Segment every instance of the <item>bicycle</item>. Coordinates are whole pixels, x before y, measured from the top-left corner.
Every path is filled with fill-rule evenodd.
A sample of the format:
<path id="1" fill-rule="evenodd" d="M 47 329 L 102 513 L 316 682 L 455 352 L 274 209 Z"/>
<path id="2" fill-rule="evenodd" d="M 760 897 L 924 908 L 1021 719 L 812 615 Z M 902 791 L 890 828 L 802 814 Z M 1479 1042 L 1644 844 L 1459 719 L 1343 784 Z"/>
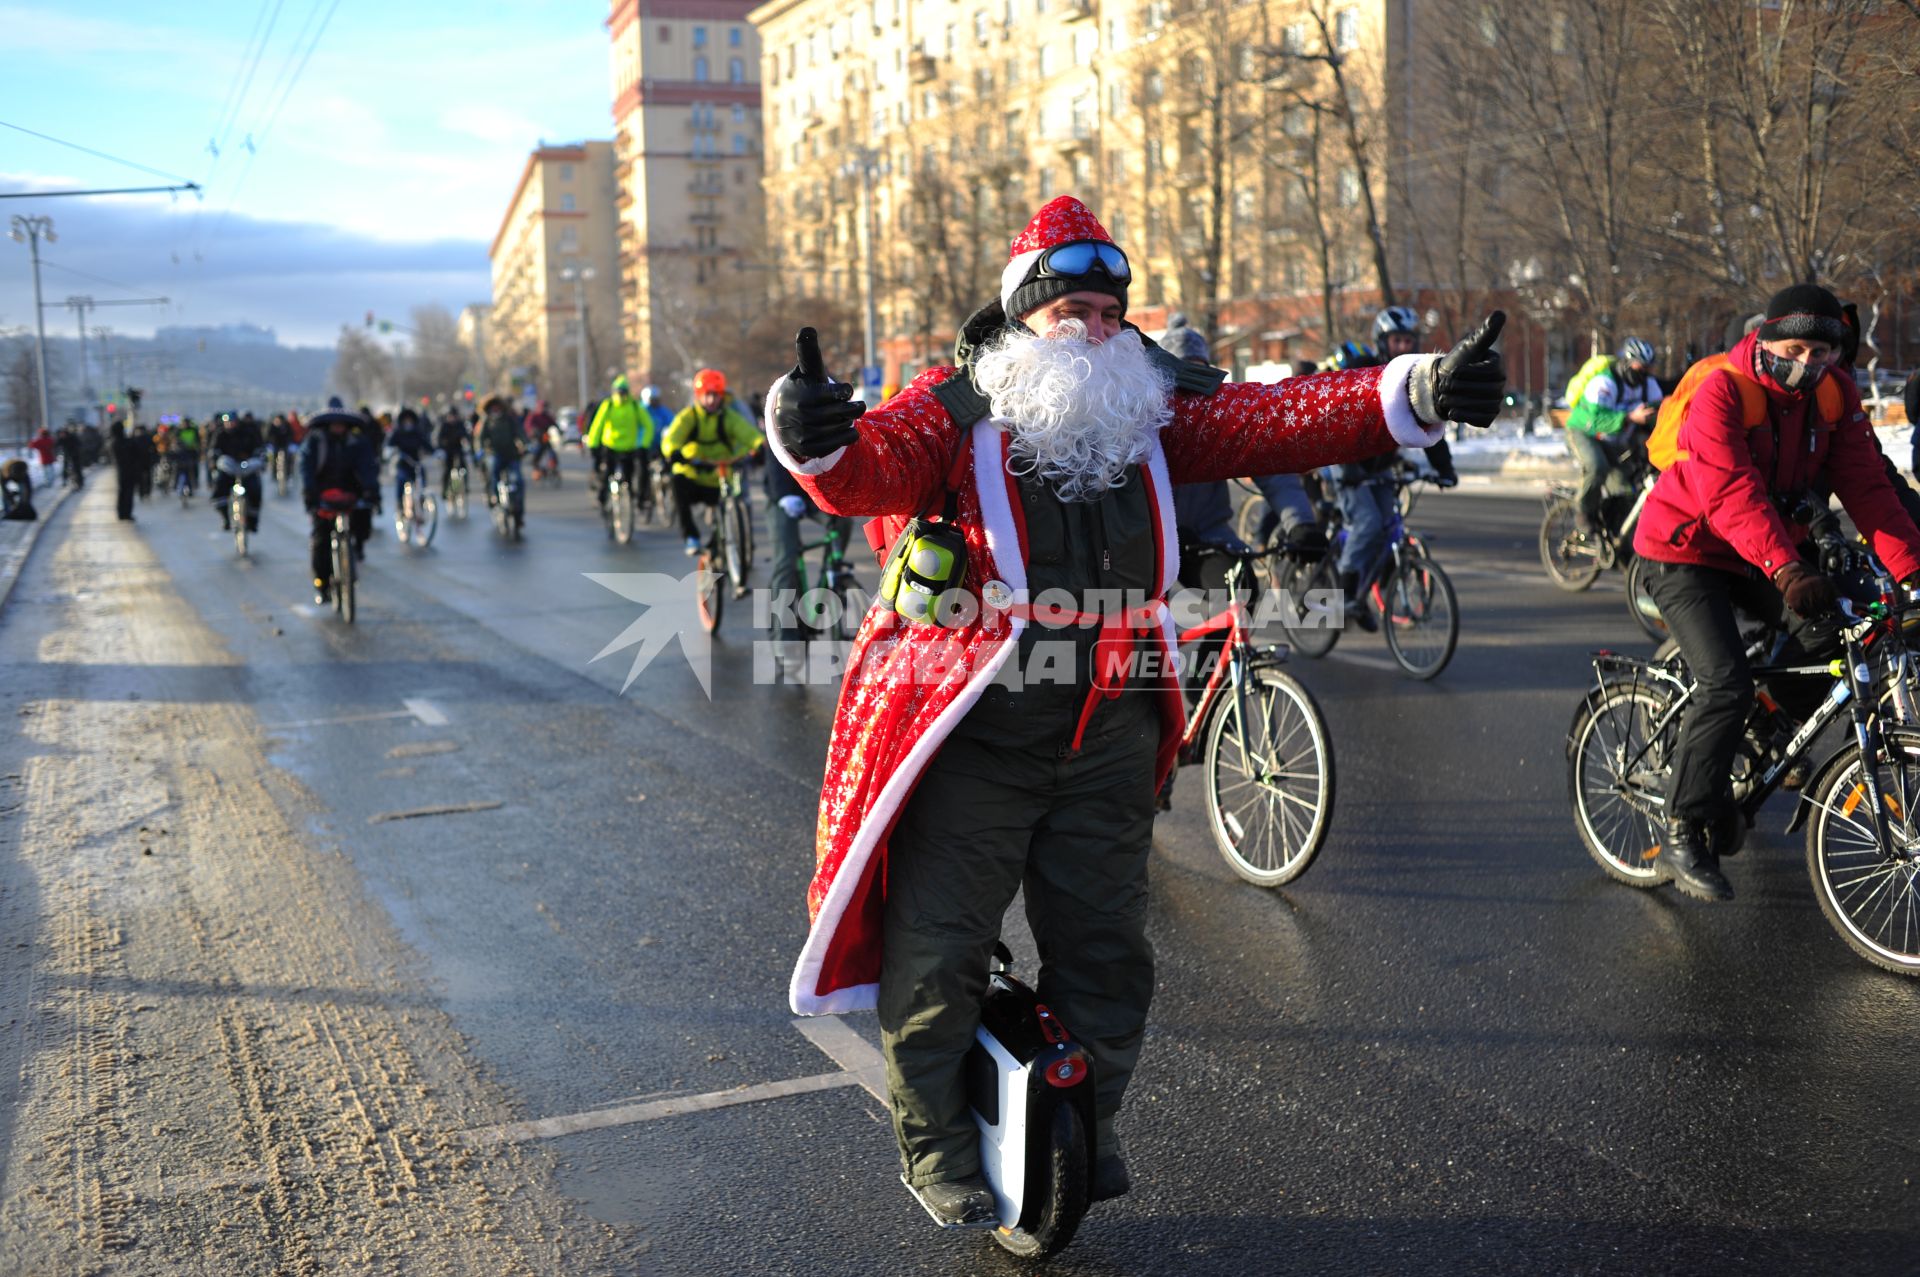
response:
<path id="1" fill-rule="evenodd" d="M 494 499 L 492 503 L 492 516 L 496 531 L 510 541 L 516 542 L 520 539 L 524 518 L 522 503 L 522 480 L 519 466 L 502 466 L 494 485 Z"/>
<path id="2" fill-rule="evenodd" d="M 1652 601 L 1646 578 L 1650 569 L 1632 550 L 1632 535 L 1658 477 L 1638 449 L 1624 458 L 1615 472 L 1628 493 L 1616 493 L 1603 499 L 1600 518 L 1592 530 L 1583 534 L 1578 527 L 1579 509 L 1576 484 L 1566 480 L 1549 483 L 1538 540 L 1541 561 L 1554 585 L 1570 593 L 1589 589 L 1604 570 L 1624 568 L 1629 611 L 1648 638 L 1664 639 L 1667 629 Z M 1619 508 L 1629 492 L 1632 496 L 1624 511 Z"/>
<path id="3" fill-rule="evenodd" d="M 354 622 L 357 610 L 356 584 L 357 562 L 351 529 L 351 514 L 358 504 L 358 499 L 353 493 L 337 489 L 329 489 L 323 492 L 316 513 L 331 522 L 329 545 L 332 573 L 330 586 L 332 601 L 336 612 L 347 625 Z"/>
<path id="4" fill-rule="evenodd" d="M 678 522 L 678 507 L 672 484 L 671 466 L 666 458 L 656 456 L 650 468 L 651 500 L 646 510 L 653 526 L 658 527 L 669 527 Z"/>
<path id="5" fill-rule="evenodd" d="M 468 467 L 463 457 L 451 464 L 446 476 L 446 491 L 445 500 L 451 517 L 463 521 L 468 517 L 467 498 L 469 474 Z"/>
<path id="6" fill-rule="evenodd" d="M 273 477 L 276 485 L 277 495 L 283 498 L 289 494 L 294 467 L 293 451 L 291 447 L 281 447 L 273 450 Z"/>
<path id="7" fill-rule="evenodd" d="M 1204 759 L 1208 823 L 1217 847 L 1237 876 L 1259 887 L 1278 887 L 1299 878 L 1322 849 L 1329 827 L 1335 788 L 1334 756 L 1323 713 L 1306 687 L 1281 669 L 1290 655 L 1285 645 L 1255 649 L 1242 587 L 1257 579 L 1261 556 L 1211 548 L 1203 552 L 1229 555 L 1233 560 L 1225 579 L 1230 598 L 1227 608 L 1179 634 L 1182 648 L 1224 634 L 1224 646 L 1185 722 L 1179 745 L 1181 765 Z M 1163 809 L 1171 795 L 1161 794 Z"/>
<path id="8" fill-rule="evenodd" d="M 740 598 L 746 594 L 751 544 L 750 518 L 740 477 L 731 463 L 721 462 L 714 466 L 718 479 L 718 502 L 712 520 L 712 534 L 697 558 L 696 586 L 698 610 L 704 627 L 710 634 L 718 630 L 724 609 L 725 595 L 720 586 L 723 580 L 730 584 L 733 597 Z"/>
<path id="9" fill-rule="evenodd" d="M 870 601 L 864 594 L 846 552 L 847 538 L 840 521 L 827 517 L 821 539 L 800 544 L 802 590 L 795 601 L 795 614 L 801 628 L 809 637 L 851 641 L 856 636 Z M 822 552 L 818 572 L 811 587 L 806 586 L 805 556 L 817 550 Z"/>
<path id="10" fill-rule="evenodd" d="M 401 544 L 423 550 L 429 547 L 437 530 L 439 502 L 429 489 L 429 477 L 424 457 L 410 464 L 403 458 L 399 464 L 409 464 L 411 473 L 402 486 L 396 509 L 395 524 L 396 539 Z"/>
<path id="11" fill-rule="evenodd" d="M 1789 735 L 1778 710 L 1758 694 L 1733 768 L 1734 811 L 1711 835 L 1722 856 L 1736 852 L 1764 803 L 1809 755 L 1824 729 L 1846 713 L 1852 731 L 1803 784 L 1787 833 L 1805 828 L 1805 864 L 1823 915 L 1846 945 L 1875 966 L 1906 975 L 1920 975 L 1920 730 L 1912 660 L 1902 636 L 1902 619 L 1918 609 L 1900 603 L 1884 578 L 1879 599 L 1862 609 L 1842 600 L 1844 658 L 1802 666 L 1773 665 L 1783 641 L 1767 634 L 1748 651 L 1769 659 L 1753 667 L 1754 677 L 1827 674 L 1834 680 L 1817 711 Z M 1574 715 L 1567 740 L 1569 798 L 1581 844 L 1609 877 L 1633 887 L 1654 888 L 1668 881 L 1657 859 L 1665 838 L 1665 785 L 1680 744 L 1681 722 L 1696 690 L 1684 660 L 1649 661 L 1604 651 L 1594 654 L 1595 685 Z"/>
<path id="12" fill-rule="evenodd" d="M 601 510 L 609 538 L 622 545 L 630 544 L 635 526 L 637 498 L 630 483 L 622 473 L 618 465 L 610 460 L 606 477 Z"/>
<path id="13" fill-rule="evenodd" d="M 250 529 L 249 524 L 249 481 L 257 481 L 263 467 L 262 461 L 255 457 L 236 462 L 233 458 L 223 455 L 216 459 L 216 470 L 230 477 L 230 487 L 225 499 L 227 504 L 226 515 L 235 539 L 237 555 L 248 558 Z"/>
<path id="14" fill-rule="evenodd" d="M 1434 560 L 1423 537 L 1407 528 L 1405 518 L 1415 506 L 1414 489 L 1425 477 L 1395 472 L 1375 482 L 1391 482 L 1397 489 L 1393 512 L 1388 521 L 1388 553 L 1372 575 L 1368 590 L 1378 605 L 1388 650 L 1403 671 L 1419 681 L 1431 680 L 1444 670 L 1458 645 L 1459 623 L 1456 594 L 1449 578 Z M 1269 556 L 1271 584 L 1281 592 L 1280 620 L 1292 646 L 1308 657 L 1325 656 L 1339 639 L 1342 630 L 1326 624 L 1325 612 L 1308 604 L 1311 592 L 1340 590 L 1337 563 L 1348 533 L 1333 502 L 1317 505 L 1320 526 L 1328 530 L 1329 549 L 1323 557 L 1310 563 L 1277 551 Z"/>

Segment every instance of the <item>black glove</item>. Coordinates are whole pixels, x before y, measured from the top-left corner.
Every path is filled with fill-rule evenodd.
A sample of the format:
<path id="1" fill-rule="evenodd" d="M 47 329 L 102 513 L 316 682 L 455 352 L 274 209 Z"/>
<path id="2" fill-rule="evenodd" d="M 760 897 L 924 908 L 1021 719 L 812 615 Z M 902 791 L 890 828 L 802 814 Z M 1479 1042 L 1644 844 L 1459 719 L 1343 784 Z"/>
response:
<path id="1" fill-rule="evenodd" d="M 1810 619 L 1830 611 L 1839 597 L 1831 579 L 1796 560 L 1785 565 L 1773 574 L 1773 582 L 1781 592 L 1788 607 L 1798 616 Z"/>
<path id="2" fill-rule="evenodd" d="M 1506 381 L 1501 356 L 1493 347 L 1504 324 L 1504 311 L 1495 310 L 1469 335 L 1439 359 L 1422 362 L 1409 381 L 1409 395 L 1416 416 L 1428 426 L 1454 421 L 1480 427 L 1490 426 L 1503 407 Z"/>
<path id="3" fill-rule="evenodd" d="M 865 412 L 865 404 L 851 401 L 852 385 L 832 382 L 825 369 L 815 329 L 808 327 L 800 329 L 795 342 L 798 363 L 780 383 L 768 410 L 776 438 L 788 453 L 803 460 L 825 456 L 856 441 L 859 436 L 852 423 Z"/>
<path id="4" fill-rule="evenodd" d="M 1457 472 L 1450 470 L 1443 472 L 1437 472 L 1434 481 L 1439 488 L 1450 489 L 1458 486 L 1459 478 Z"/>
<path id="5" fill-rule="evenodd" d="M 1329 543 L 1323 530 L 1316 523 L 1300 523 L 1288 530 L 1285 536 L 1284 553 L 1303 562 L 1315 562 L 1325 557 L 1329 547 Z"/>
<path id="6" fill-rule="evenodd" d="M 316 511 L 318 506 L 318 497 L 316 493 L 308 492 L 303 492 L 302 496 L 303 502 L 306 512 L 310 515 Z"/>

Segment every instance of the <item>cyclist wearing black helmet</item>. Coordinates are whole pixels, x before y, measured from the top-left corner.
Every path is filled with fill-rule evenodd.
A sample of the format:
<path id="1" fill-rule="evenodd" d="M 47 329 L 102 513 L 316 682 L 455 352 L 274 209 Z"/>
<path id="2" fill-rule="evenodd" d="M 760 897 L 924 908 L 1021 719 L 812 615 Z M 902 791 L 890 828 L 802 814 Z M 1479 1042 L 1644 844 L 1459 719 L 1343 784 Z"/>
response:
<path id="1" fill-rule="evenodd" d="M 1335 494 L 1348 532 L 1337 566 L 1347 618 L 1369 632 L 1378 628 L 1364 597 L 1388 546 L 1388 526 L 1396 496 L 1395 488 L 1378 480 L 1392 469 L 1400 454 L 1397 449 L 1366 460 L 1327 467 L 1320 475 Z M 1421 323 L 1412 308 L 1394 305 L 1379 312 L 1371 329 L 1379 345 L 1378 353 L 1364 345 L 1344 342 L 1328 366 L 1337 369 L 1382 365 L 1399 356 L 1418 353 Z M 1444 437 L 1424 450 L 1441 486 L 1452 487 L 1459 481 Z"/>
<path id="2" fill-rule="evenodd" d="M 1580 532 L 1592 532 L 1609 479 L 1627 457 L 1643 444 L 1663 396 L 1661 385 L 1650 371 L 1656 353 L 1650 343 L 1636 336 L 1624 339 L 1615 358 L 1593 370 L 1570 407 L 1566 433 L 1569 448 L 1582 470 L 1577 519 Z"/>

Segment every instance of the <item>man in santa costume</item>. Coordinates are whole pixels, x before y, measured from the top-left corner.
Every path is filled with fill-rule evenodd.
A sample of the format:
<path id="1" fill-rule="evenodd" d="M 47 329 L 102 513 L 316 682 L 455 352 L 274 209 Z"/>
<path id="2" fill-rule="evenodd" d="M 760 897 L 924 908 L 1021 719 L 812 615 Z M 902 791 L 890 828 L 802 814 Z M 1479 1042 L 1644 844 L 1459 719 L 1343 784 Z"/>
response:
<path id="1" fill-rule="evenodd" d="M 937 518 L 964 536 L 965 572 L 944 616 L 924 622 L 876 604 L 853 645 L 832 736 L 817 826 L 818 869 L 808 894 L 813 925 L 791 982 L 791 1006 L 802 1015 L 877 1007 L 904 1179 L 942 1224 L 993 1223 L 962 1075 L 1003 914 L 1021 887 L 1041 960 L 1037 994 L 1092 1051 L 1097 1079 L 1094 1200 L 1129 1190 L 1113 1120 L 1137 1060 L 1154 980 L 1147 932 L 1147 862 L 1158 787 L 1173 765 L 1182 716 L 1165 596 L 1179 570 L 1171 493 L 1173 485 L 1313 468 L 1436 441 L 1446 420 L 1488 425 L 1504 393 L 1496 313 L 1453 352 L 1272 384 L 1225 384 L 1222 371 L 1173 359 L 1125 322 L 1130 265 L 1085 205 L 1066 196 L 1046 204 L 1013 242 L 999 296 L 962 325 L 954 367 L 933 368 L 872 412 L 824 374 L 812 330 L 801 333 L 801 363 L 769 392 L 774 451 L 824 511 L 839 515 Z"/>

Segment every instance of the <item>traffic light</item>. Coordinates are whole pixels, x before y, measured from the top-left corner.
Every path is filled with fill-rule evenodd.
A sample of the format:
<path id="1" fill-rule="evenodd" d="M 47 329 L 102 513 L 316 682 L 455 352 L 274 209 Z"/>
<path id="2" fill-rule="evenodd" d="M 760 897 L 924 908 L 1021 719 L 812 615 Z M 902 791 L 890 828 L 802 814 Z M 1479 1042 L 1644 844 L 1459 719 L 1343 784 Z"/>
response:
<path id="1" fill-rule="evenodd" d="M 464 391 L 464 397 L 467 402 L 470 402 L 474 400 L 475 394 L 473 390 L 469 389 Z"/>
<path id="2" fill-rule="evenodd" d="M 372 328 L 375 322 L 375 314 L 371 309 L 365 312 L 365 327 Z"/>

